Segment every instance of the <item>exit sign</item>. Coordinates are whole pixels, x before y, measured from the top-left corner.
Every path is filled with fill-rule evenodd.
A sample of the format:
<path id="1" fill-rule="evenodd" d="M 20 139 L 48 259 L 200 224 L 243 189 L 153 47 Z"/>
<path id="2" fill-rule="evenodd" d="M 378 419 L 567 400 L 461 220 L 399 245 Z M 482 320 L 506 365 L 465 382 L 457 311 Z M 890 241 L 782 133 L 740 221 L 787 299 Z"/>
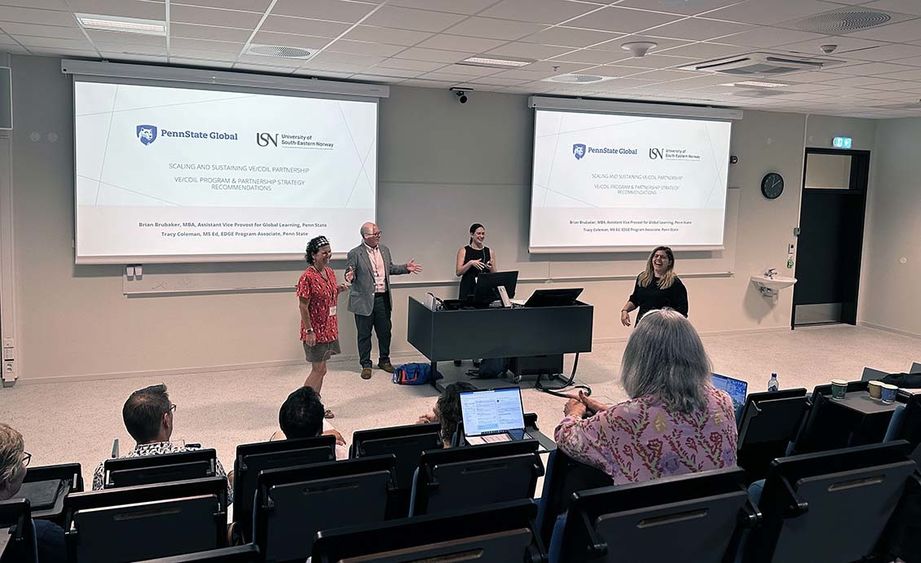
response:
<path id="1" fill-rule="evenodd" d="M 850 149 L 852 146 L 852 137 L 844 137 L 840 136 L 833 138 L 833 147 L 843 149 Z"/>

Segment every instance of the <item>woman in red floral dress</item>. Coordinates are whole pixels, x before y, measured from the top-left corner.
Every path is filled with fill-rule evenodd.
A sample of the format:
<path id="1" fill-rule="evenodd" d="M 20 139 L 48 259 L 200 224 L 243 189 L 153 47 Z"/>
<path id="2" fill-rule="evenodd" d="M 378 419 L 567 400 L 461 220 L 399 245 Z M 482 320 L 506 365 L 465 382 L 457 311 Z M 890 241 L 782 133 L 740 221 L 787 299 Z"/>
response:
<path id="1" fill-rule="evenodd" d="M 320 236 L 309 240 L 305 257 L 309 265 L 302 274 L 296 286 L 301 320 L 300 327 L 300 340 L 302 341 L 306 359 L 311 365 L 311 370 L 303 385 L 313 388 L 320 395 L 324 376 L 327 372 L 327 362 L 331 356 L 341 352 L 338 340 L 337 305 L 338 295 L 347 289 L 351 278 L 351 271 L 345 274 L 345 284 L 338 284 L 333 270 L 328 264 L 331 254 L 331 247 L 326 237 Z M 333 413 L 327 408 L 324 416 L 332 419 Z"/>

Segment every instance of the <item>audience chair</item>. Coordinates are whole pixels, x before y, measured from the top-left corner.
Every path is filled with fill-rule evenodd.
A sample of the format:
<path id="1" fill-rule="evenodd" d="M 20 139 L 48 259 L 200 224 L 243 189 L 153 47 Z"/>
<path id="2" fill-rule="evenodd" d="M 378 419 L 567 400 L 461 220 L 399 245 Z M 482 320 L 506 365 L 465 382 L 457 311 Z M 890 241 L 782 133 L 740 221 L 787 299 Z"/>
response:
<path id="1" fill-rule="evenodd" d="M 63 511 L 64 497 L 73 492 L 82 492 L 84 488 L 81 465 L 76 463 L 49 466 L 29 467 L 22 486 L 15 498 L 27 498 L 30 502 L 32 517 L 49 520 L 59 525 L 63 525 Z"/>
<path id="2" fill-rule="evenodd" d="M 891 413 L 881 413 L 877 416 L 864 416 L 838 405 L 831 397 L 831 385 L 820 385 L 815 388 L 810 400 L 811 405 L 794 443 L 788 451 L 788 455 L 794 455 L 845 448 L 866 444 L 879 443 L 883 440 L 891 417 Z M 867 391 L 868 381 L 853 381 L 848 383 L 847 392 Z"/>
<path id="3" fill-rule="evenodd" d="M 226 517 L 227 497 L 226 480 L 222 477 L 206 478 L 78 493 L 67 496 L 65 500 L 65 533 L 70 563 L 98 563 L 140 560 L 198 552 L 226 546 Z"/>
<path id="4" fill-rule="evenodd" d="M 520 500 L 478 509 L 465 510 L 434 516 L 421 516 L 388 521 L 383 523 L 345 528 L 319 533 L 313 549 L 312 562 L 317 563 L 330 563 L 342 561 L 374 561 L 378 563 L 390 563 L 414 561 L 463 561 L 475 559 L 479 563 L 536 562 L 545 561 L 543 547 L 537 534 L 534 521 L 537 508 L 532 500 Z"/>
<path id="5" fill-rule="evenodd" d="M 918 374 L 916 373 L 921 373 L 921 363 L 917 362 L 913 362 L 911 366 L 910 365 L 909 373 Z"/>
<path id="6" fill-rule="evenodd" d="M 558 528 L 553 538 L 550 550 L 550 562 L 618 562 L 671 563 L 677 561 L 700 563 L 717 563 L 733 560 L 742 529 L 756 525 L 760 515 L 749 500 L 744 481 L 744 470 L 733 468 L 659 479 L 639 484 L 613 486 L 575 493 L 564 525 Z"/>
<path id="7" fill-rule="evenodd" d="M 790 442 L 793 441 L 808 411 L 805 387 L 778 391 L 753 393 L 747 396 L 739 421 L 737 465 L 745 469 L 749 483 L 763 478 L 772 460 L 785 455 Z"/>
<path id="8" fill-rule="evenodd" d="M 910 393 L 901 389 L 897 397 L 900 402 L 893 413 L 883 441 L 888 442 L 899 440 L 906 440 L 909 444 L 912 452 L 910 456 L 921 468 L 921 394 Z"/>
<path id="9" fill-rule="evenodd" d="M 396 458 L 395 476 L 396 482 L 395 517 L 403 517 L 408 513 L 413 474 L 418 465 L 423 451 L 443 448 L 443 442 L 440 435 L 441 425 L 436 423 L 433 424 L 417 424 L 353 432 L 352 443 L 350 449 L 350 458 L 360 458 L 380 455 L 393 454 Z"/>
<path id="10" fill-rule="evenodd" d="M 335 448 L 336 440 L 334 436 L 321 436 L 310 438 L 274 441 L 239 445 L 236 450 L 233 485 L 234 499 L 233 521 L 235 525 L 234 533 L 239 535 L 247 542 L 251 542 L 253 535 L 253 500 L 256 493 L 259 473 L 264 470 L 305 465 L 335 461 Z"/>
<path id="11" fill-rule="evenodd" d="M 383 522 L 389 513 L 394 489 L 395 456 L 380 456 L 288 468 L 265 470 L 260 473 L 254 515 L 254 539 L 266 561 L 303 561 L 310 556 L 317 531 L 346 526 Z"/>
<path id="12" fill-rule="evenodd" d="M 212 477 L 216 475 L 216 453 L 214 449 L 200 449 L 167 454 L 109 459 L 104 462 L 104 489 L 115 488 Z"/>
<path id="13" fill-rule="evenodd" d="M 537 518 L 537 527 L 544 545 L 549 546 L 555 523 L 559 517 L 567 512 L 572 500 L 573 492 L 611 486 L 612 482 L 610 476 L 598 469 L 574 460 L 561 450 L 557 449 L 549 453 Z"/>
<path id="14" fill-rule="evenodd" d="M 220 548 L 212 550 L 148 560 L 141 563 L 255 563 L 262 562 L 258 548 L 254 543 L 230 547 Z"/>
<path id="15" fill-rule="evenodd" d="M 537 480 L 543 473 L 543 466 L 538 453 L 539 443 L 535 440 L 514 441 L 424 452 L 414 478 L 410 507 L 410 516 L 442 513 L 514 500 L 533 498 Z"/>
<path id="16" fill-rule="evenodd" d="M 7 541 L 5 548 L 0 544 L 0 559 L 16 563 L 38 563 L 35 534 L 31 518 L 30 504 L 28 500 L 23 498 L 18 498 L 0 502 L 0 532 Z"/>
<path id="17" fill-rule="evenodd" d="M 881 380 L 886 377 L 890 373 L 883 371 L 868 367 L 865 367 L 862 372 L 861 381 Z"/>
<path id="18" fill-rule="evenodd" d="M 772 463 L 757 503 L 763 515 L 762 524 L 752 531 L 744 548 L 744 563 L 803 561 L 857 561 L 873 555 L 874 548 L 906 488 L 917 466 L 908 456 L 908 442 L 897 441 L 781 458 Z"/>

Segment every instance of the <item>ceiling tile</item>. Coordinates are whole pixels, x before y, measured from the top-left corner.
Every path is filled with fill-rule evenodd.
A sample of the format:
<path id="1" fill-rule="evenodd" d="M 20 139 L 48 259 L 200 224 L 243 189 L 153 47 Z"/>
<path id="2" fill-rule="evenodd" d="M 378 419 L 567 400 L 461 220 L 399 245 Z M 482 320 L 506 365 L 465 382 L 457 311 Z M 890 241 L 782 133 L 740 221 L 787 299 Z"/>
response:
<path id="1" fill-rule="evenodd" d="M 818 39 L 824 36 L 819 34 L 778 28 L 762 27 L 754 29 L 754 30 L 720 38 L 720 43 L 744 46 L 754 48 L 760 48 L 771 47 L 793 43 Z"/>
<path id="2" fill-rule="evenodd" d="M 418 47 L 434 49 L 462 51 L 468 51 L 478 53 L 487 51 L 505 44 L 505 40 L 490 39 L 474 37 L 467 37 L 459 35 L 451 35 L 442 33 L 433 36 L 417 45 Z"/>
<path id="3" fill-rule="evenodd" d="M 67 12 L 18 7 L 10 7 L 0 6 L 0 22 L 32 23 L 33 24 L 68 27 L 73 26 L 75 22 L 73 14 Z"/>
<path id="4" fill-rule="evenodd" d="M 280 57 L 253 55 L 243 55 L 238 58 L 236 67 L 243 65 L 252 65 L 269 66 L 290 69 L 298 68 L 304 64 L 304 60 Z"/>
<path id="5" fill-rule="evenodd" d="M 235 70 L 249 70 L 261 73 L 281 75 L 283 76 L 292 75 L 294 67 L 278 66 L 266 64 L 244 63 L 235 63 L 232 68 Z"/>
<path id="6" fill-rule="evenodd" d="M 702 42 L 683 45 L 665 50 L 657 50 L 656 53 L 666 55 L 684 57 L 700 61 L 726 57 L 742 53 L 746 49 L 741 47 L 731 45 L 712 43 L 704 43 Z"/>
<path id="7" fill-rule="evenodd" d="M 676 57 L 664 55 L 657 55 L 653 54 L 642 57 L 633 57 L 623 58 L 613 62 L 618 65 L 636 67 L 646 69 L 660 69 L 681 66 L 689 64 L 689 59 L 682 57 Z"/>
<path id="8" fill-rule="evenodd" d="M 685 15 L 696 15 L 714 10 L 738 3 L 741 0 L 624 0 L 616 5 L 623 7 L 629 7 Z"/>
<path id="9" fill-rule="evenodd" d="M 392 70 L 400 70 L 424 72 L 431 72 L 445 66 L 446 63 L 438 62 L 411 60 L 396 58 L 389 58 L 375 67 L 380 67 Z"/>
<path id="10" fill-rule="evenodd" d="M 297 76 L 306 76 L 324 79 L 341 79 L 348 78 L 353 75 L 353 73 L 347 72 L 339 72 L 302 68 L 296 69 L 293 74 Z"/>
<path id="11" fill-rule="evenodd" d="M 19 42 L 23 45 L 30 48 L 35 47 L 53 48 L 55 47 L 72 50 L 77 49 L 91 49 L 93 48 L 89 41 L 84 37 L 77 39 L 56 38 L 44 37 L 20 36 Z M 0 40 L 0 42 L 8 43 L 13 41 L 4 35 L 3 37 L 6 41 Z"/>
<path id="12" fill-rule="evenodd" d="M 248 11 L 263 12 L 271 5 L 271 0 L 171 0 L 171 6 L 180 5 L 187 5 Z"/>
<path id="13" fill-rule="evenodd" d="M 884 46 L 859 51 L 848 55 L 851 59 L 886 62 L 897 62 L 902 59 L 906 59 L 916 57 L 921 57 L 921 46 L 888 44 Z M 918 24 L 921 29 L 921 19 Z"/>
<path id="14" fill-rule="evenodd" d="M 916 0 L 878 0 L 865 3 L 864 7 L 879 10 L 903 13 L 921 16 L 921 4 Z"/>
<path id="15" fill-rule="evenodd" d="M 115 54 L 120 56 L 125 55 L 137 54 L 144 55 L 166 55 L 166 45 L 165 40 L 159 45 L 120 44 L 100 43 L 96 43 L 98 50 L 104 55 L 110 55 Z"/>
<path id="16" fill-rule="evenodd" d="M 533 23 L 478 17 L 471 17 L 447 30 L 452 34 L 495 39 L 514 40 L 543 30 L 545 26 Z"/>
<path id="17" fill-rule="evenodd" d="M 366 42 L 339 39 L 329 44 L 326 48 L 330 51 L 360 55 L 366 55 L 390 57 L 404 50 L 406 47 Z"/>
<path id="18" fill-rule="evenodd" d="M 170 63 L 176 65 L 198 67 L 207 67 L 225 69 L 232 67 L 234 61 L 221 61 L 191 57 L 179 57 L 170 55 Z"/>
<path id="19" fill-rule="evenodd" d="M 447 65 L 437 70 L 440 73 L 471 77 L 481 77 L 495 74 L 502 71 L 504 69 L 478 66 L 455 64 Z"/>
<path id="20" fill-rule="evenodd" d="M 545 24 L 558 24 L 573 18 L 581 16 L 600 7 L 599 5 L 553 0 L 501 0 L 496 4 L 479 13 L 479 16 Z"/>
<path id="21" fill-rule="evenodd" d="M 55 47 L 29 47 L 29 53 L 36 55 L 44 55 L 62 57 L 80 57 L 99 58 L 99 53 L 94 49 L 89 48 L 85 49 L 71 49 Z"/>
<path id="22" fill-rule="evenodd" d="M 621 57 L 630 56 L 629 51 L 623 48 L 624 44 L 630 42 L 647 41 L 656 43 L 656 46 L 649 51 L 653 53 L 679 46 L 690 44 L 685 40 L 680 40 L 640 35 L 625 35 L 604 43 L 593 45 L 592 48 L 599 50 L 608 50 L 614 52 L 619 53 Z"/>
<path id="23" fill-rule="evenodd" d="M 242 50 L 245 44 L 239 43 L 178 38 L 171 38 L 170 43 L 170 51 L 185 50 L 196 51 L 202 53 L 212 53 L 231 54 L 238 55 Z"/>
<path id="24" fill-rule="evenodd" d="M 379 27 L 363 25 L 359 25 L 351 29 L 345 37 L 349 39 L 396 45 L 413 46 L 433 36 L 432 32 L 425 32 Z"/>
<path id="25" fill-rule="evenodd" d="M 433 62 L 454 63 L 472 56 L 477 53 L 469 52 L 449 51 L 412 47 L 400 53 L 400 58 Z"/>
<path id="26" fill-rule="evenodd" d="M 361 74 L 353 76 L 352 78 L 362 80 L 374 80 L 386 82 L 394 82 L 403 80 L 409 78 L 413 78 L 422 74 L 420 71 L 409 71 L 405 70 L 384 68 L 375 66 L 363 71 Z"/>
<path id="27" fill-rule="evenodd" d="M 169 31 L 171 38 L 182 38 L 244 42 L 248 40 L 251 34 L 250 30 L 202 25 L 173 23 L 169 27 Z"/>
<path id="28" fill-rule="evenodd" d="M 728 35 L 750 30 L 751 26 L 747 24 L 743 24 L 695 18 L 689 18 L 658 27 L 647 32 L 651 36 L 700 41 L 709 40 Z"/>
<path id="29" fill-rule="evenodd" d="M 568 47 L 557 47 L 516 42 L 512 42 L 487 52 L 487 54 L 503 57 L 510 57 L 542 60 L 550 58 L 573 50 Z"/>
<path id="30" fill-rule="evenodd" d="M 585 47 L 620 37 L 624 34 L 565 27 L 552 27 L 521 39 L 524 42 L 573 47 L 578 48 Z"/>
<path id="31" fill-rule="evenodd" d="M 261 13 L 188 6 L 179 5 L 171 6 L 169 16 L 171 22 L 190 23 L 248 29 L 252 29 L 258 24 L 262 17 Z"/>
<path id="32" fill-rule="evenodd" d="M 324 51 L 309 61 L 308 65 L 313 66 L 314 63 L 329 63 L 333 64 L 340 63 L 343 65 L 354 66 L 365 68 L 379 64 L 385 60 L 385 57 L 381 56 L 354 55 Z"/>
<path id="33" fill-rule="evenodd" d="M 259 30 L 325 37 L 337 37 L 350 28 L 348 24 L 282 16 L 269 16 L 263 23 Z"/>
<path id="34" fill-rule="evenodd" d="M 885 78 L 881 78 L 877 76 L 852 76 L 854 77 L 841 78 L 825 82 L 822 84 L 833 87 L 862 87 L 877 86 L 875 87 L 890 85 L 898 82 Z"/>
<path id="35" fill-rule="evenodd" d="M 849 58 L 850 54 L 856 55 L 859 53 L 850 53 L 878 46 L 884 44 L 879 42 L 856 38 L 848 36 L 837 36 L 823 35 L 823 36 L 805 41 L 800 41 L 782 45 L 783 50 L 803 53 L 815 56 L 837 58 Z M 837 45 L 836 50 L 832 54 L 828 55 L 822 51 L 821 45 Z"/>
<path id="36" fill-rule="evenodd" d="M 97 30 L 87 30 L 87 34 L 96 46 L 102 50 L 102 45 L 147 46 L 163 46 L 165 49 L 166 41 L 165 37 L 146 35 L 120 33 Z"/>
<path id="37" fill-rule="evenodd" d="M 60 38 L 80 39 L 84 37 L 83 33 L 75 25 L 72 27 L 61 27 L 40 25 L 19 23 L 0 23 L 0 29 L 15 38 L 19 36 L 32 36 Z"/>
<path id="38" fill-rule="evenodd" d="M 602 76 L 619 77 L 623 77 L 636 74 L 639 72 L 643 72 L 646 70 L 640 68 L 614 65 L 606 65 L 598 67 L 585 71 L 589 74 L 592 74 Z"/>
<path id="39" fill-rule="evenodd" d="M 884 78 L 896 80 L 913 81 L 921 81 L 921 69 L 912 68 L 914 69 L 888 73 L 884 73 L 879 75 L 880 78 Z"/>
<path id="40" fill-rule="evenodd" d="M 420 31 L 440 32 L 463 20 L 466 16 L 427 10 L 419 10 L 385 5 L 363 22 L 364 24 Z"/>
<path id="41" fill-rule="evenodd" d="M 522 68 L 532 72 L 541 72 L 549 75 L 570 73 L 582 71 L 587 68 L 590 68 L 596 65 L 587 65 L 583 63 L 571 63 L 552 60 L 554 61 L 541 61 L 530 64 Z"/>
<path id="42" fill-rule="evenodd" d="M 832 3 L 815 0 L 748 0 L 748 1 L 707 13 L 707 17 L 760 25 L 770 25 L 810 16 L 843 7 Z"/>
<path id="43" fill-rule="evenodd" d="M 271 11 L 273 15 L 283 15 L 352 23 L 358 22 L 376 8 L 377 4 L 337 0 L 277 0 Z"/>
<path id="44" fill-rule="evenodd" d="M 255 34 L 252 42 L 256 44 L 269 45 L 275 45 L 297 47 L 311 49 L 318 49 L 322 48 L 328 44 L 331 39 L 322 37 L 279 33 L 260 31 Z"/>
<path id="45" fill-rule="evenodd" d="M 15 6 L 68 11 L 69 9 L 64 0 L 1 0 L 0 5 L 5 6 Z"/>
<path id="46" fill-rule="evenodd" d="M 389 0 L 387 5 L 394 6 L 423 9 L 434 11 L 445 12 L 470 15 L 475 14 L 496 3 L 497 0 L 465 0 L 461 1 L 455 0 Z"/>
<path id="47" fill-rule="evenodd" d="M 231 63 L 236 61 L 242 50 L 242 46 L 236 53 L 216 53 L 212 51 L 206 51 L 194 49 L 180 48 L 175 48 L 171 46 L 169 52 L 170 58 L 177 57 L 227 62 Z"/>
<path id="48" fill-rule="evenodd" d="M 885 74 L 891 74 L 903 72 L 917 72 L 917 69 L 903 65 L 884 63 L 867 63 L 829 69 L 835 72 L 856 76 L 876 75 Z"/>
<path id="49" fill-rule="evenodd" d="M 852 33 L 848 35 L 854 37 L 874 40 L 882 40 L 892 42 L 909 42 L 921 39 L 921 23 L 917 20 L 910 20 Z"/>
<path id="50" fill-rule="evenodd" d="M 591 64 L 603 64 L 610 63 L 623 58 L 621 54 L 610 51 L 606 51 L 590 49 L 579 49 L 581 50 L 573 51 L 559 56 L 552 59 L 561 61 Z"/>
<path id="51" fill-rule="evenodd" d="M 606 8 L 568 22 L 567 26 L 625 33 L 636 33 L 652 27 L 659 26 L 680 19 L 679 16 L 626 8 L 615 7 L 606 7 Z"/>

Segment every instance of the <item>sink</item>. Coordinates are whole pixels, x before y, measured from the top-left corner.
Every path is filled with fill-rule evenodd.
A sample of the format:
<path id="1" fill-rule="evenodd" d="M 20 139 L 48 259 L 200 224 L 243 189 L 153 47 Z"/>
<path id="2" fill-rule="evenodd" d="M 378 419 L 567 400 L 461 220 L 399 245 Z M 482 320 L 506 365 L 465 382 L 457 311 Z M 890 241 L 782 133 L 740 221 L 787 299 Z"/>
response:
<path id="1" fill-rule="evenodd" d="M 761 275 L 752 275 L 751 280 L 760 290 L 763 295 L 771 296 L 776 295 L 779 290 L 792 286 L 797 282 L 796 278 L 776 275 L 772 277 Z"/>

